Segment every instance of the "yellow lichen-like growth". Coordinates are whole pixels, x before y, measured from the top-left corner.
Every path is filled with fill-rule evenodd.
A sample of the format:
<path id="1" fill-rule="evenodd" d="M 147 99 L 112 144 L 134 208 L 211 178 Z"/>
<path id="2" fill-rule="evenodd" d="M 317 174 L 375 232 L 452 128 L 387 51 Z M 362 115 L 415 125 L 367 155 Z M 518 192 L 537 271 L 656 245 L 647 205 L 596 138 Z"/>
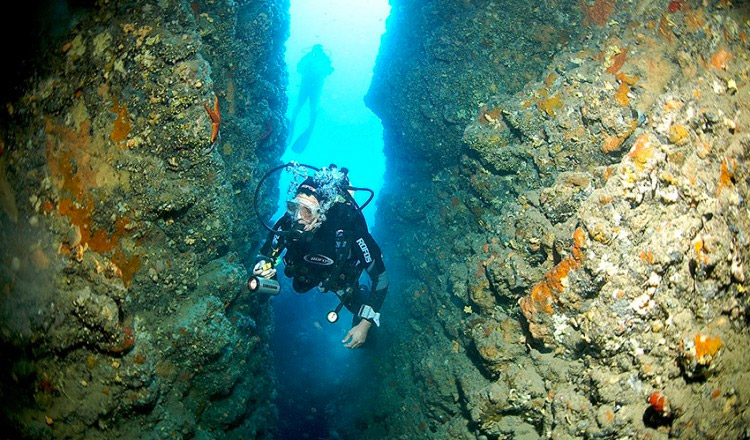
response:
<path id="1" fill-rule="evenodd" d="M 622 140 L 616 135 L 611 135 L 613 136 L 608 136 L 605 140 L 601 150 L 606 153 L 612 152 L 618 150 L 621 144 L 622 144 Z"/>
<path id="2" fill-rule="evenodd" d="M 674 99 L 668 99 L 664 104 L 662 108 L 663 112 L 670 112 L 672 111 L 681 109 L 684 105 L 681 101 Z"/>
<path id="3" fill-rule="evenodd" d="M 669 134 L 669 138 L 670 142 L 676 145 L 682 145 L 686 144 L 689 140 L 688 135 L 688 131 L 686 127 L 682 125 L 675 124 L 675 125 L 670 126 Z"/>
<path id="4" fill-rule="evenodd" d="M 539 111 L 545 113 L 549 116 L 555 116 L 555 111 L 563 107 L 562 101 L 558 95 L 554 95 L 547 98 L 540 99 L 537 103 L 537 107 Z"/>
<path id="5" fill-rule="evenodd" d="M 502 116 L 502 109 L 498 107 L 490 109 L 486 106 L 479 110 L 478 122 L 483 125 L 489 125 L 492 123 L 496 123 Z"/>
<path id="6" fill-rule="evenodd" d="M 544 82 L 547 87 L 552 87 L 555 81 L 557 80 L 558 76 L 554 71 L 553 71 L 549 73 L 549 75 L 545 78 Z"/>
<path id="7" fill-rule="evenodd" d="M 710 362 L 712 358 L 716 355 L 723 344 L 718 336 L 714 337 L 707 336 L 697 333 L 694 340 L 696 353 L 696 361 L 701 364 L 706 364 Z"/>
<path id="8" fill-rule="evenodd" d="M 693 246 L 696 260 L 706 265 L 709 261 L 709 255 L 710 249 L 707 248 L 707 244 L 701 236 L 694 241 Z"/>
<path id="9" fill-rule="evenodd" d="M 616 75 L 615 74 L 615 79 L 626 84 L 630 86 L 634 86 L 638 81 L 638 77 L 636 76 L 628 76 L 621 72 Z"/>

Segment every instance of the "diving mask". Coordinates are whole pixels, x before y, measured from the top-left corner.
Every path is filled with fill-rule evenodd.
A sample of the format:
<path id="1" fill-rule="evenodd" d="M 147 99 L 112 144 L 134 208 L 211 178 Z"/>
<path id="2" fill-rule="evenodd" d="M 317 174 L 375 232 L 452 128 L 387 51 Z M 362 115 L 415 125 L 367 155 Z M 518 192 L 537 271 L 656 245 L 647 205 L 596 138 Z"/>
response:
<path id="1" fill-rule="evenodd" d="M 319 216 L 320 210 L 319 204 L 311 197 L 304 197 L 297 196 L 294 199 L 287 201 L 287 212 L 291 215 L 295 222 L 301 222 L 311 227 L 317 220 Z"/>

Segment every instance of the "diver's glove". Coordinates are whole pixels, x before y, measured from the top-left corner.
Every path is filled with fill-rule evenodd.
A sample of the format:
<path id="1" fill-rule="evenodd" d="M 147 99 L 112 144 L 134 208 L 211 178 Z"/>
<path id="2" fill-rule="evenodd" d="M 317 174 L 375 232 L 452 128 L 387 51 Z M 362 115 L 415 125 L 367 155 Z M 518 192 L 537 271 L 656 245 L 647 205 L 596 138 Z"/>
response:
<path id="1" fill-rule="evenodd" d="M 276 270 L 273 266 L 273 263 L 264 259 L 260 259 L 256 264 L 253 270 L 253 275 L 263 278 L 268 279 L 272 279 L 276 274 Z"/>

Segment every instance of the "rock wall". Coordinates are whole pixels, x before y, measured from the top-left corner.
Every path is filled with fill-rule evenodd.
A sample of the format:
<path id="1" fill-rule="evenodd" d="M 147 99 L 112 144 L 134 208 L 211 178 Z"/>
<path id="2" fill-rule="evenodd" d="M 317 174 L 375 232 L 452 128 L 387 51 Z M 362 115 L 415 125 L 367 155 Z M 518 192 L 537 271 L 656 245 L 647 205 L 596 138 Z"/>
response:
<path id="1" fill-rule="evenodd" d="M 439 0 L 430 2 L 392 1 L 387 31 L 382 40 L 374 79 L 365 102 L 381 117 L 385 128 L 385 151 L 390 165 L 410 161 L 438 167 L 457 162 L 460 157 L 460 149 L 456 149 L 465 127 L 489 98 L 500 92 L 514 92 L 539 74 L 553 53 L 575 37 L 578 32 L 567 27 L 568 1 L 554 5 L 542 4 L 532 9 L 521 3 L 507 2 L 501 4 L 488 0 L 473 0 L 459 1 Z"/>
<path id="2" fill-rule="evenodd" d="M 386 314 L 391 323 L 378 380 L 382 383 L 374 412 L 362 416 L 365 438 L 557 438 L 626 437 L 742 438 L 747 435 L 750 369 L 744 364 L 748 337 L 747 270 L 744 264 L 750 254 L 747 215 L 749 142 L 742 128 L 748 126 L 748 6 L 722 2 L 581 1 L 575 3 L 541 2 L 528 9 L 499 2 L 465 2 L 458 4 L 395 2 L 368 102 L 384 120 L 389 181 L 378 210 L 388 267 L 399 271 Z M 507 80 L 456 85 L 434 73 L 440 69 L 466 75 L 489 71 L 491 60 L 476 56 L 488 47 L 478 39 L 460 39 L 488 25 L 498 28 L 516 20 L 525 24 L 523 31 L 545 36 L 558 27 L 576 36 L 526 72 L 534 78 L 519 89 Z M 425 116 L 425 101 L 435 96 L 432 113 L 453 114 L 457 106 L 467 113 L 468 123 Z M 497 34 L 493 49 L 530 41 L 527 33 Z M 461 54 L 461 58 L 441 59 L 441 44 Z M 445 33 L 446 23 L 473 31 Z"/>
<path id="3" fill-rule="evenodd" d="M 274 429 L 273 378 L 268 368 L 271 319 L 268 303 L 249 298 L 244 291 L 249 253 L 261 237 L 252 213 L 252 189 L 265 168 L 272 167 L 283 149 L 286 76 L 282 45 L 287 33 L 287 2 L 219 1 L 97 2 L 80 11 L 72 31 L 65 34 L 35 61 L 35 74 L 25 82 L 19 98 L 4 102 L 0 119 L 1 276 L 0 339 L 2 346 L 2 424 L 4 435 L 16 438 L 271 438 Z M 261 204 L 264 211 L 273 209 L 270 196 Z"/>

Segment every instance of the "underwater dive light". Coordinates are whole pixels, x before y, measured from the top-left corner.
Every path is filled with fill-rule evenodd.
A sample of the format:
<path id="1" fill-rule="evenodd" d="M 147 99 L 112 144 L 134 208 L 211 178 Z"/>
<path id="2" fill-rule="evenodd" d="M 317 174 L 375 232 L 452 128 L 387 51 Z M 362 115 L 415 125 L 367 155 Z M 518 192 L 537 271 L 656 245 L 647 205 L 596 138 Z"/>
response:
<path id="1" fill-rule="evenodd" d="M 275 280 L 262 278 L 254 276 L 248 280 L 247 285 L 248 289 L 253 293 L 262 293 L 276 296 L 280 291 L 280 286 L 279 282 Z"/>

